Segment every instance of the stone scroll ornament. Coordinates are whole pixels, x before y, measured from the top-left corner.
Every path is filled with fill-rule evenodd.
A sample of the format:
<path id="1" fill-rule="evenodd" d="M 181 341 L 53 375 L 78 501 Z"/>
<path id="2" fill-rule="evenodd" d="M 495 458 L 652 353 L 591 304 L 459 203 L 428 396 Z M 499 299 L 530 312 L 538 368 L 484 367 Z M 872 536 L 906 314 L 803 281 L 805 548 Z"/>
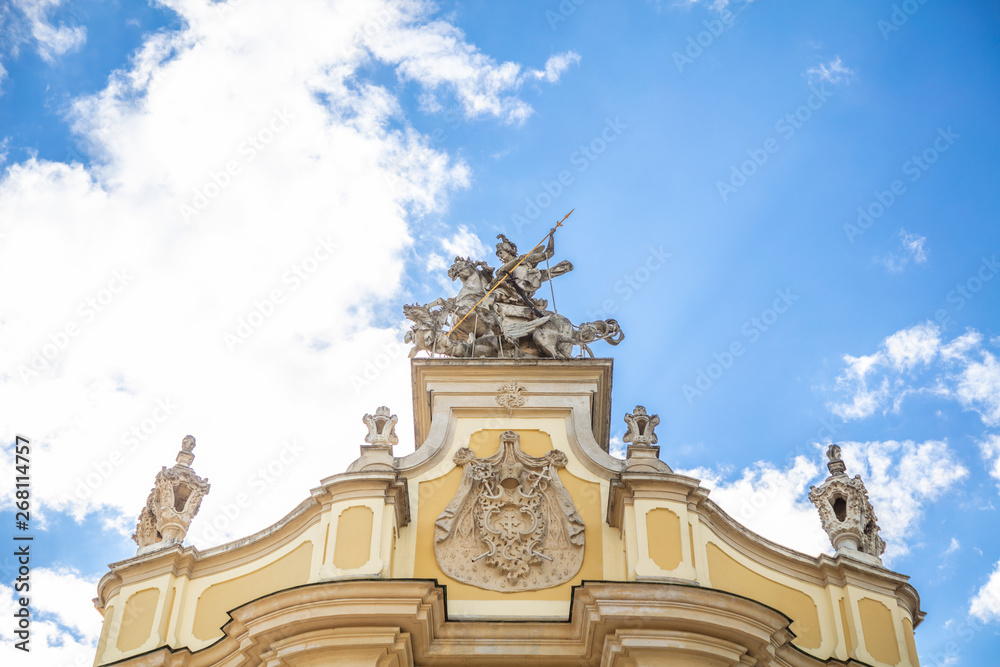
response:
<path id="1" fill-rule="evenodd" d="M 434 541 L 435 555 L 442 570 L 456 580 L 489 590 L 507 592 L 543 589 L 567 582 L 576 575 L 582 564 L 585 544 L 584 523 L 556 471 L 567 463 L 565 453 L 554 449 L 542 457 L 532 457 L 521 451 L 518 434 L 508 430 L 501 435 L 501 446 L 497 454 L 479 459 L 469 448 L 461 448 L 453 459 L 463 470 L 461 484 L 454 498 L 436 520 Z"/>

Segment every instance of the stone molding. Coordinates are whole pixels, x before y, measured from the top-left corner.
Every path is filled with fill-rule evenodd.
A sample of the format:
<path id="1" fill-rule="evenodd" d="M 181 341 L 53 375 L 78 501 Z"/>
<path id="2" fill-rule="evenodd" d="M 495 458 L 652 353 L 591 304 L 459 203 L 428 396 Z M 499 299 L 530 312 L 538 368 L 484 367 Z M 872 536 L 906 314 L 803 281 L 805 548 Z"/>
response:
<path id="1" fill-rule="evenodd" d="M 431 580 L 346 580 L 311 584 L 276 592 L 231 610 L 222 639 L 200 651 L 164 647 L 111 664 L 133 667 L 206 667 L 245 665 L 280 667 L 307 664 L 334 664 L 348 656 L 352 665 L 386 665 L 439 667 L 496 666 L 540 662 L 557 667 L 585 665 L 615 667 L 653 664 L 679 667 L 692 664 L 756 667 L 862 667 L 859 661 L 820 660 L 794 647 L 789 617 L 758 602 L 716 590 L 674 584 L 603 582 L 586 582 L 574 588 L 570 617 L 567 621 L 510 623 L 481 621 L 455 622 L 447 620 L 444 589 Z"/>
<path id="2" fill-rule="evenodd" d="M 810 556 L 775 543 L 753 532 L 731 517 L 709 498 L 709 491 L 701 486 L 699 480 L 676 474 L 624 472 L 612 481 L 609 491 L 607 521 L 610 526 L 620 529 L 623 525 L 625 508 L 637 499 L 663 500 L 686 503 L 689 513 L 695 514 L 719 539 L 753 562 L 773 570 L 785 572 L 797 579 L 822 587 L 851 585 L 897 599 L 909 613 L 915 629 L 927 614 L 921 610 L 919 595 L 907 576 L 845 554 Z"/>
<path id="3" fill-rule="evenodd" d="M 611 417 L 611 392 L 613 361 L 609 359 L 479 359 L 417 358 L 411 360 L 415 441 L 418 450 L 428 438 L 432 427 L 432 419 L 436 411 L 435 400 L 446 393 L 481 399 L 474 403 L 495 410 L 498 416 L 509 416 L 507 409 L 496 404 L 497 388 L 516 379 L 532 396 L 520 396 L 526 400 L 524 406 L 514 406 L 515 415 L 522 410 L 529 410 L 553 406 L 553 397 L 579 394 L 585 389 L 591 420 L 589 426 L 595 440 L 604 451 L 608 451 Z M 455 385 L 452 392 L 443 392 L 442 383 Z"/>
<path id="4" fill-rule="evenodd" d="M 323 479 L 319 487 L 313 489 L 310 496 L 279 521 L 249 536 L 204 550 L 194 547 L 175 544 L 127 559 L 109 564 L 109 571 L 98 582 L 98 595 L 94 600 L 95 607 L 101 611 L 122 586 L 168 573 L 180 577 L 192 578 L 231 568 L 243 563 L 262 558 L 298 538 L 319 520 L 324 511 L 333 503 L 351 499 L 368 500 L 381 498 L 395 510 L 396 526 L 405 526 L 410 521 L 409 500 L 406 480 L 394 473 L 378 472 L 344 473 Z"/>

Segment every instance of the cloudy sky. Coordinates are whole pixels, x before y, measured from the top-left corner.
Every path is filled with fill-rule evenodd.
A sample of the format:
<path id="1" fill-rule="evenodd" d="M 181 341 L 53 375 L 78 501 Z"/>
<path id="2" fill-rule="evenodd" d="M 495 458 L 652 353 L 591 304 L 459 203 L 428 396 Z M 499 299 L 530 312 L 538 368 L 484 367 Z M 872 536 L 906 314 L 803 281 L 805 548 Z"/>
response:
<path id="1" fill-rule="evenodd" d="M 384 403 L 400 416 L 401 454 L 414 447 L 401 305 L 455 293 L 444 268 L 457 253 L 489 260 L 498 232 L 529 248 L 570 208 L 576 211 L 556 238 L 557 257 L 577 267 L 555 283 L 558 308 L 576 322 L 614 317 L 627 332 L 624 344 L 594 350 L 615 357 L 614 412 L 619 417 L 639 403 L 659 414 L 662 457 L 677 469 L 699 475 L 732 515 L 770 539 L 814 555 L 830 549 L 806 493 L 825 476 L 823 448 L 840 441 L 851 474 L 863 474 L 880 521 L 890 567 L 911 576 L 929 616 L 916 635 L 924 665 L 983 665 L 1000 648 L 1000 233 L 998 201 L 1000 14 L 985 3 L 853 2 L 349 2 L 14 0 L 0 6 L 0 417 L 4 447 L 2 534 L 12 533 L 12 449 L 17 432 L 33 439 L 34 629 L 31 665 L 90 665 L 101 620 L 89 602 L 108 563 L 134 555 L 130 534 L 159 466 L 172 464 L 184 434 L 197 436 L 195 469 L 213 483 L 188 540 L 203 548 L 259 530 L 292 509 L 322 477 L 344 470 L 366 433 L 360 417 Z M 13 558 L 3 556 L 0 616 L 13 609 Z M 234 499 L 249 490 L 254 500 L 234 511 Z M 14 656 L 6 629 L 0 661 Z"/>

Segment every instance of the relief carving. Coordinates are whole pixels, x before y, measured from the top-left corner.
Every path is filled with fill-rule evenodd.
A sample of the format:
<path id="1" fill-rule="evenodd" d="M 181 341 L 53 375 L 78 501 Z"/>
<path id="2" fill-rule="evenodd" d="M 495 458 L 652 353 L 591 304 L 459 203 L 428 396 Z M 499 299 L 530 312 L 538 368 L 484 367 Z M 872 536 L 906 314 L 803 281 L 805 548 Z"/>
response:
<path id="1" fill-rule="evenodd" d="M 501 435 L 501 449 L 490 457 L 479 458 L 467 447 L 455 453 L 454 461 L 463 468 L 462 480 L 455 497 L 436 520 L 434 544 L 436 558 L 442 570 L 456 580 L 489 590 L 509 592 L 543 589 L 569 581 L 581 568 L 584 552 L 584 523 L 556 471 L 567 463 L 566 455 L 558 450 L 549 451 L 544 457 L 531 457 L 520 450 L 518 434 L 508 430 Z"/>
<path id="2" fill-rule="evenodd" d="M 511 416 L 515 408 L 521 407 L 525 404 L 526 400 L 520 393 L 526 388 L 522 386 L 515 380 L 511 381 L 498 387 L 495 399 L 498 405 L 507 409 Z"/>

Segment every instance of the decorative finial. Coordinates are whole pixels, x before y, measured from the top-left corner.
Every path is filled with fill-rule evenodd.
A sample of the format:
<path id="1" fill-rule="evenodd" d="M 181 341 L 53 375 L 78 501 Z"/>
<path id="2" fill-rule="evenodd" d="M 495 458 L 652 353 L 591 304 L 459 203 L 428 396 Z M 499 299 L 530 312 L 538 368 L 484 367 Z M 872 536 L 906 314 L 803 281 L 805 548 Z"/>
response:
<path id="1" fill-rule="evenodd" d="M 635 446 L 652 446 L 658 442 L 655 428 L 660 422 L 658 415 L 648 415 L 644 406 L 637 405 L 633 412 L 625 415 L 624 420 L 628 427 L 628 431 L 623 438 L 623 442 L 631 443 Z"/>
<path id="2" fill-rule="evenodd" d="M 632 472 L 642 472 L 671 473 L 671 468 L 664 462 L 659 459 L 659 448 L 656 444 L 658 439 L 654 428 L 661 422 L 657 414 L 649 415 L 644 406 L 637 405 L 632 413 L 628 413 L 623 417 L 629 429 L 622 439 L 624 443 L 629 443 L 626 452 L 626 470 Z"/>
<path id="3" fill-rule="evenodd" d="M 827 449 L 829 476 L 819 487 L 810 487 L 809 498 L 817 507 L 823 528 L 827 533 L 835 549 L 840 553 L 881 565 L 881 556 L 886 547 L 879 533 L 880 529 L 863 481 L 859 475 L 849 479 L 846 473 L 846 467 L 841 457 L 841 447 L 835 444 Z"/>
<path id="4" fill-rule="evenodd" d="M 189 435 L 184 437 L 174 466 L 168 469 L 164 466 L 155 478 L 154 485 L 138 518 L 136 530 L 132 537 L 139 546 L 138 553 L 182 543 L 192 520 L 199 510 L 202 499 L 210 490 L 209 481 L 196 475 L 190 466 L 194 459 L 193 451 L 197 439 Z"/>
<path id="5" fill-rule="evenodd" d="M 371 471 L 392 471 L 395 467 L 395 461 L 392 447 L 398 443 L 398 437 L 394 431 L 398 420 L 397 415 L 392 414 L 389 408 L 381 405 L 373 414 L 365 414 L 362 418 L 363 423 L 368 427 L 368 433 L 364 439 L 365 444 L 360 445 L 360 457 L 353 462 L 348 468 L 348 472 Z"/>
<path id="6" fill-rule="evenodd" d="M 846 466 L 841 457 L 841 446 L 834 444 L 827 449 L 827 456 L 829 460 L 828 469 L 831 475 L 835 476 L 846 475 Z"/>
<path id="7" fill-rule="evenodd" d="M 391 415 L 388 407 L 380 406 L 376 411 L 374 416 L 366 413 L 361 420 L 368 426 L 369 431 L 365 438 L 365 442 L 369 445 L 383 447 L 389 447 L 398 444 L 398 438 L 395 432 L 395 426 L 398 420 L 397 415 Z"/>
<path id="8" fill-rule="evenodd" d="M 188 435 L 183 438 L 181 445 L 181 449 L 176 458 L 176 463 L 189 468 L 195 457 L 192 452 L 196 444 L 196 440 L 194 436 Z"/>

